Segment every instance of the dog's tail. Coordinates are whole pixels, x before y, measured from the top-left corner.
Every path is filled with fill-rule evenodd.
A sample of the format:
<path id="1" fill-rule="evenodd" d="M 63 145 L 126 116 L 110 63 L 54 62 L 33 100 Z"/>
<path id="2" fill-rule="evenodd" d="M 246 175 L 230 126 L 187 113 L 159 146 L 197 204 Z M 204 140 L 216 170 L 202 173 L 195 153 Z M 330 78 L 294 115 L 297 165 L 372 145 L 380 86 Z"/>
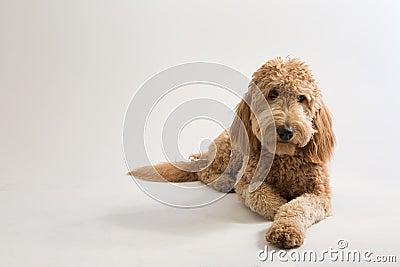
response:
<path id="1" fill-rule="evenodd" d="M 128 172 L 128 175 L 144 180 L 156 182 L 185 182 L 198 181 L 198 171 L 204 169 L 207 165 L 207 160 L 202 159 L 188 162 L 183 162 L 163 163 L 158 165 L 152 166 L 146 166 L 138 168 Z"/>

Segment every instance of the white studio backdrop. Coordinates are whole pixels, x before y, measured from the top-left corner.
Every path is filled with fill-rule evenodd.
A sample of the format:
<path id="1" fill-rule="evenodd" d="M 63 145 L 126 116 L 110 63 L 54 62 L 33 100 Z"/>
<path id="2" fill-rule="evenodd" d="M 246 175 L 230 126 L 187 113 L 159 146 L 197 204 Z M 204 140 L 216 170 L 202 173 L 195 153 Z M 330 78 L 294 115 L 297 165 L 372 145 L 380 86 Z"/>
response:
<path id="1" fill-rule="evenodd" d="M 130 99 L 144 81 L 159 71 L 176 64 L 195 61 L 207 61 L 225 64 L 249 76 L 266 61 L 277 56 L 299 57 L 309 64 L 323 92 L 325 100 L 334 117 L 337 146 L 331 166 L 335 217 L 310 229 L 306 246 L 314 248 L 330 244 L 339 236 L 350 239 L 350 244 L 369 247 L 383 253 L 399 253 L 395 246 L 399 235 L 394 227 L 399 221 L 397 207 L 400 176 L 398 171 L 400 75 L 396 72 L 400 69 L 400 1 L 157 1 L 0 1 L 0 211 L 0 260 L 7 266 L 97 266 L 114 264 L 122 266 L 160 265 L 171 258 L 183 266 L 194 256 L 199 265 L 211 262 L 196 253 L 212 253 L 216 265 L 259 265 L 255 256 L 268 225 L 238 205 L 231 196 L 212 207 L 189 212 L 168 208 L 151 200 L 124 174 L 127 170 L 122 151 L 122 123 Z M 184 153 L 198 152 L 199 144 L 192 139 L 205 137 L 199 133 L 203 125 L 194 126 L 179 145 Z M 257 231 L 238 223 L 230 224 L 231 215 L 224 205 L 238 210 L 240 222 L 249 215 Z M 169 247 L 157 257 L 150 257 L 158 239 Z M 221 249 L 233 251 L 235 257 L 206 249 L 213 242 Z M 242 237 L 245 248 L 236 242 L 233 232 Z M 222 232 L 201 229 L 206 223 Z M 186 248 L 181 242 L 194 242 L 196 247 Z M 168 220 L 178 223 L 179 230 L 168 225 Z M 231 107 L 235 106 L 234 99 L 227 99 Z M 192 228 L 184 224 L 185 219 L 192 223 Z M 165 228 L 152 222 L 160 220 Z M 197 242 L 189 236 L 195 232 Z M 208 87 L 203 93 L 213 93 Z"/>

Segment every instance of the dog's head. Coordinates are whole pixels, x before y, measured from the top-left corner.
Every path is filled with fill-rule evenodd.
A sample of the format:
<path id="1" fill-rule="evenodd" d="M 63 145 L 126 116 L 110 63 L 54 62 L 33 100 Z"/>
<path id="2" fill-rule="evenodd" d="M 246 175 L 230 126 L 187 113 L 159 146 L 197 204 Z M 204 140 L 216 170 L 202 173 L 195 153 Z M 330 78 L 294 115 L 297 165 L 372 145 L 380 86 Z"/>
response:
<path id="1" fill-rule="evenodd" d="M 276 155 L 286 154 L 293 155 L 301 150 L 312 162 L 319 163 L 328 161 L 332 155 L 335 139 L 332 127 L 332 122 L 330 114 L 322 99 L 321 93 L 307 65 L 298 59 L 285 59 L 277 58 L 266 63 L 253 74 L 252 84 L 237 108 L 237 115 L 230 129 L 233 149 L 239 149 L 248 140 L 250 151 L 259 149 L 263 131 L 259 125 L 263 125 L 263 120 L 269 120 L 258 114 L 261 111 L 254 107 L 260 106 L 259 101 L 267 101 L 271 110 L 276 132 Z M 260 91 L 254 89 L 256 84 Z M 244 143 L 243 138 L 248 138 Z M 264 98 L 260 100 L 260 94 Z"/>

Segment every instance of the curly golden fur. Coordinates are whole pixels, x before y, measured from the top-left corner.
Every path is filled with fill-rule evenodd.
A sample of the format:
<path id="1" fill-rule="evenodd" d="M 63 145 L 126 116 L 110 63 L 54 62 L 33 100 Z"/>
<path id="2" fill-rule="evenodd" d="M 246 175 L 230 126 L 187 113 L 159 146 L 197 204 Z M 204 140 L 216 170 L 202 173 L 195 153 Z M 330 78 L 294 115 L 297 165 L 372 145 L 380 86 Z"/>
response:
<path id="1" fill-rule="evenodd" d="M 255 191 L 249 190 L 251 180 L 255 173 L 258 162 L 262 160 L 261 129 L 248 102 L 258 101 L 249 85 L 249 90 L 237 107 L 236 118 L 229 129 L 217 137 L 207 153 L 192 156 L 193 163 L 184 163 L 186 170 L 181 170 L 178 165 L 168 163 L 152 167 L 143 167 L 129 173 L 134 176 L 143 179 L 161 181 L 165 180 L 177 182 L 199 180 L 220 191 L 229 191 L 233 185 L 240 201 L 251 209 L 269 220 L 273 220 L 273 224 L 266 234 L 266 240 L 283 248 L 293 248 L 303 244 L 307 228 L 331 214 L 331 197 L 328 172 L 326 164 L 331 158 L 334 148 L 335 138 L 332 128 L 331 116 L 322 99 L 321 93 L 307 65 L 298 59 L 285 59 L 277 58 L 267 62 L 253 74 L 252 83 L 258 87 L 270 106 L 275 127 L 289 129 L 291 134 L 282 139 L 280 135 L 275 139 L 276 147 L 272 165 L 263 182 Z M 248 161 L 238 182 L 235 178 L 241 167 L 242 162 L 235 164 L 233 169 L 227 170 L 228 162 L 240 157 L 243 144 L 243 138 L 247 138 L 249 153 Z M 245 132 L 238 127 L 242 122 Z"/>

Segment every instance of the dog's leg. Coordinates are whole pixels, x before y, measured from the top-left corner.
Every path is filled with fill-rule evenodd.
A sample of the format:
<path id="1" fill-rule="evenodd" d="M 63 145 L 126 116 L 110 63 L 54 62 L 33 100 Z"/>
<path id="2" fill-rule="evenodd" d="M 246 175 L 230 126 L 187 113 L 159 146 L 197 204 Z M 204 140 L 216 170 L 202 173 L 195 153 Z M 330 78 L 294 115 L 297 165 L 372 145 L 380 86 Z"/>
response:
<path id="1" fill-rule="evenodd" d="M 248 188 L 249 184 L 244 181 L 239 181 L 239 183 L 235 186 L 235 190 L 240 200 L 253 211 L 263 216 L 268 220 L 273 220 L 275 215 L 279 208 L 287 202 L 283 197 L 281 197 L 278 191 L 270 186 L 264 183 L 259 186 L 255 191 L 249 192 Z"/>
<path id="2" fill-rule="evenodd" d="M 225 193 L 232 192 L 235 184 L 238 178 L 238 173 L 240 170 L 243 163 L 243 157 L 240 152 L 232 151 L 229 158 L 229 163 L 225 162 L 226 166 L 221 166 L 220 162 L 220 158 L 214 158 L 209 168 L 199 173 L 199 177 L 200 181 L 201 181 L 217 191 Z M 219 156 L 219 154 L 216 155 Z"/>
<path id="3" fill-rule="evenodd" d="M 283 248 L 290 248 L 297 247 L 303 244 L 305 236 L 305 232 L 308 227 L 330 215 L 330 199 L 324 195 L 318 195 L 306 193 L 301 196 L 296 198 L 279 208 L 278 212 L 275 216 L 273 224 L 266 235 L 266 240 Z"/>

